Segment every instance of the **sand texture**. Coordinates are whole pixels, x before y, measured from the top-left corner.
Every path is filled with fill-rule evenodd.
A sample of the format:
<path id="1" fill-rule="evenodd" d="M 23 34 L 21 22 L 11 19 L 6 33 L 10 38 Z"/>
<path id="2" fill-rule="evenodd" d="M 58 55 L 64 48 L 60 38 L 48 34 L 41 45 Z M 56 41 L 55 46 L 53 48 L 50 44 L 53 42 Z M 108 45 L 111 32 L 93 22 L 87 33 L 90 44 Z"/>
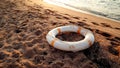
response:
<path id="1" fill-rule="evenodd" d="M 85 14 L 72 11 L 62 8 L 44 3 L 40 0 L 1 0 L 0 5 L 0 68 L 120 68 L 120 23 L 119 23 L 109 20 Z M 63 51 L 56 49 L 48 44 L 45 37 L 48 32 L 49 31 L 54 28 L 59 26 L 63 26 L 64 25 L 75 25 L 91 30 L 94 34 L 96 39 L 94 44 L 89 48 L 85 50 L 73 53 L 74 52 L 69 52 Z M 67 40 L 74 41 L 82 38 L 84 37 L 78 37 L 81 35 L 77 35 L 73 33 L 69 33 L 67 34 L 62 34 L 58 35 L 59 38 L 63 40 Z"/>

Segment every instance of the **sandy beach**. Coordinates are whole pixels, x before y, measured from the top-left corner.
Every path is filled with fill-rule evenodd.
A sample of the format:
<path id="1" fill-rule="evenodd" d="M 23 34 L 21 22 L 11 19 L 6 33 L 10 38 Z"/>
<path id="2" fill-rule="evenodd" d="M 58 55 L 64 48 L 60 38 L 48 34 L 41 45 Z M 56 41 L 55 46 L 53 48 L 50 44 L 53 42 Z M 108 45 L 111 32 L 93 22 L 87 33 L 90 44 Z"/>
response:
<path id="1" fill-rule="evenodd" d="M 120 22 L 116 22 L 109 19 L 102 18 L 87 14 L 74 11 L 46 3 L 41 0 L 1 0 L 0 5 L 0 68 L 120 68 Z M 63 26 L 64 25 L 76 25 L 90 30 L 94 33 L 95 39 L 95 41 L 93 45 L 89 48 L 85 50 L 77 52 L 68 52 L 56 49 L 54 47 L 50 46 L 46 40 L 46 34 L 52 29 L 59 26 Z M 70 41 L 72 41 L 83 38 L 78 36 L 81 36 L 73 33 L 69 33 L 71 34 L 61 34 L 58 36 L 64 40 L 68 40 L 73 39 Z"/>

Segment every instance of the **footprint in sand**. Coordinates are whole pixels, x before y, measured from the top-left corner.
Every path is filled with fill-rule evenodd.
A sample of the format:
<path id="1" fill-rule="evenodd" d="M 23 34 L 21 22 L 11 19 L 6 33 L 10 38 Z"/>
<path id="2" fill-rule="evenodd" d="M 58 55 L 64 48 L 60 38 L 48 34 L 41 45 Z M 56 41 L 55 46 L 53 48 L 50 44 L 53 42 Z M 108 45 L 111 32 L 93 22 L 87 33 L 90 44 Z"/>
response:
<path id="1" fill-rule="evenodd" d="M 33 57 L 35 54 L 34 48 L 30 48 L 26 47 L 27 49 L 26 48 L 23 55 L 27 58 L 33 58 Z"/>
<path id="2" fill-rule="evenodd" d="M 120 28 L 116 27 L 115 28 L 115 29 L 120 30 Z"/>
<path id="3" fill-rule="evenodd" d="M 101 23 L 101 24 L 103 27 L 107 27 L 112 28 L 111 25 L 109 25 L 105 23 Z"/>
<path id="4" fill-rule="evenodd" d="M 4 45 L 4 44 L 1 40 L 0 42 L 0 47 L 1 49 Z"/>
<path id="5" fill-rule="evenodd" d="M 85 22 L 87 21 L 83 19 L 82 21 Z"/>
<path id="6" fill-rule="evenodd" d="M 31 41 L 27 41 L 29 42 L 25 42 L 25 45 L 29 47 L 32 47 L 33 45 Z"/>
<path id="7" fill-rule="evenodd" d="M 62 17 L 58 16 L 55 17 L 58 19 L 62 19 Z"/>
<path id="8" fill-rule="evenodd" d="M 80 17 L 71 17 L 78 20 L 80 20 Z"/>
<path id="9" fill-rule="evenodd" d="M 71 15 L 68 14 L 63 14 L 69 16 Z"/>
<path id="10" fill-rule="evenodd" d="M 115 47 L 120 46 L 119 43 L 112 41 L 111 40 L 110 44 Z"/>
<path id="11" fill-rule="evenodd" d="M 95 32 L 102 35 L 102 36 L 107 37 L 111 37 L 111 35 L 109 33 L 103 32 L 99 30 L 96 30 Z"/>
<path id="12" fill-rule="evenodd" d="M 83 26 L 81 27 L 85 26 L 89 26 L 89 25 L 81 21 L 73 22 L 75 21 L 67 21 L 72 24 L 77 24 L 79 26 Z"/>
<path id="13" fill-rule="evenodd" d="M 89 25 L 81 21 L 77 21 L 77 24 L 80 26 L 89 26 Z"/>
<path id="14" fill-rule="evenodd" d="M 111 37 L 113 36 L 108 33 L 104 32 L 103 32 L 99 30 L 96 30 L 95 32 L 105 37 L 106 37 L 107 40 L 111 41 L 111 43 L 110 41 L 111 45 L 115 46 L 119 46 L 120 40 L 120 38 L 118 37 Z"/>
<path id="15" fill-rule="evenodd" d="M 93 31 L 95 30 L 91 28 L 86 26 L 82 26 L 85 28 L 91 31 Z"/>
<path id="16" fill-rule="evenodd" d="M 73 21 L 68 21 L 69 23 L 73 24 L 77 23 Z"/>
<path id="17" fill-rule="evenodd" d="M 45 14 L 50 15 L 54 15 L 55 13 L 56 12 L 49 9 L 45 9 L 44 12 Z"/>
<path id="18" fill-rule="evenodd" d="M 0 52 L 0 60 L 2 60 L 7 56 L 4 52 Z"/>
<path id="19" fill-rule="evenodd" d="M 17 29 L 13 32 L 18 33 L 22 32 L 21 29 Z"/>
<path id="20" fill-rule="evenodd" d="M 120 41 L 114 38 L 107 38 L 107 40 L 108 40 L 120 43 Z"/>
<path id="21" fill-rule="evenodd" d="M 116 37 L 114 38 L 120 41 L 120 37 Z"/>
<path id="22" fill-rule="evenodd" d="M 36 38 L 34 39 L 30 42 L 34 45 L 42 41 L 41 40 L 40 38 Z"/>
<path id="23" fill-rule="evenodd" d="M 63 19 L 70 20 L 70 18 L 65 16 L 63 16 Z"/>
<path id="24" fill-rule="evenodd" d="M 70 18 L 65 16 L 61 16 L 63 15 L 59 16 L 59 15 L 55 17 L 58 19 L 63 19 L 70 20 Z"/>
<path id="25" fill-rule="evenodd" d="M 117 50 L 112 46 L 108 46 L 108 51 L 114 55 L 118 56 L 119 55 L 119 51 Z"/>
<path id="26" fill-rule="evenodd" d="M 34 63 L 37 64 L 42 63 L 40 62 L 45 60 L 44 56 L 39 55 L 35 55 L 33 59 Z"/>
<path id="27" fill-rule="evenodd" d="M 37 30 L 33 33 L 37 36 L 38 36 L 42 34 L 42 31 L 41 30 Z"/>
<path id="28" fill-rule="evenodd" d="M 20 57 L 20 53 L 14 51 L 12 54 L 12 57 L 15 58 L 19 58 Z"/>
<path id="29" fill-rule="evenodd" d="M 111 37 L 111 35 L 105 32 L 104 32 L 100 33 L 100 34 L 106 37 Z"/>
<path id="30" fill-rule="evenodd" d="M 93 24 L 98 26 L 99 24 L 95 22 L 90 22 Z"/>

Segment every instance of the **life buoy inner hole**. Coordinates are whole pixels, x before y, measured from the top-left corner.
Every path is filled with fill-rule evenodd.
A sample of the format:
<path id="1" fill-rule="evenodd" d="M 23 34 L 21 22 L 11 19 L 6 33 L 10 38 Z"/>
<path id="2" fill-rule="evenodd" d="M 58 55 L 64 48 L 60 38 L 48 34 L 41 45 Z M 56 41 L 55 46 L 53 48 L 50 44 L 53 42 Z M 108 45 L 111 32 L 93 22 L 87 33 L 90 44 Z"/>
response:
<path id="1" fill-rule="evenodd" d="M 56 36 L 56 37 L 61 40 L 64 41 L 71 41 L 69 42 L 79 41 L 84 39 L 84 35 L 83 37 L 82 35 L 75 32 L 62 32 L 60 33 Z"/>

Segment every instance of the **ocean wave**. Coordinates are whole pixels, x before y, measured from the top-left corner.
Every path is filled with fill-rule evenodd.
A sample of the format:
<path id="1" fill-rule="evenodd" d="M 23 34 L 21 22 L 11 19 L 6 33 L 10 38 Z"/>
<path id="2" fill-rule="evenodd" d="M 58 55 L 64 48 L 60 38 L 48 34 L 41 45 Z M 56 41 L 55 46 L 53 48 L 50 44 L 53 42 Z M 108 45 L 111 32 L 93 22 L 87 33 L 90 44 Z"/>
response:
<path id="1" fill-rule="evenodd" d="M 120 21 L 120 0 L 46 0 L 54 3 L 56 3 L 56 5 L 63 6 L 67 6 L 75 9 L 80 10 L 86 11 L 94 14 L 102 16 L 116 20 Z"/>

